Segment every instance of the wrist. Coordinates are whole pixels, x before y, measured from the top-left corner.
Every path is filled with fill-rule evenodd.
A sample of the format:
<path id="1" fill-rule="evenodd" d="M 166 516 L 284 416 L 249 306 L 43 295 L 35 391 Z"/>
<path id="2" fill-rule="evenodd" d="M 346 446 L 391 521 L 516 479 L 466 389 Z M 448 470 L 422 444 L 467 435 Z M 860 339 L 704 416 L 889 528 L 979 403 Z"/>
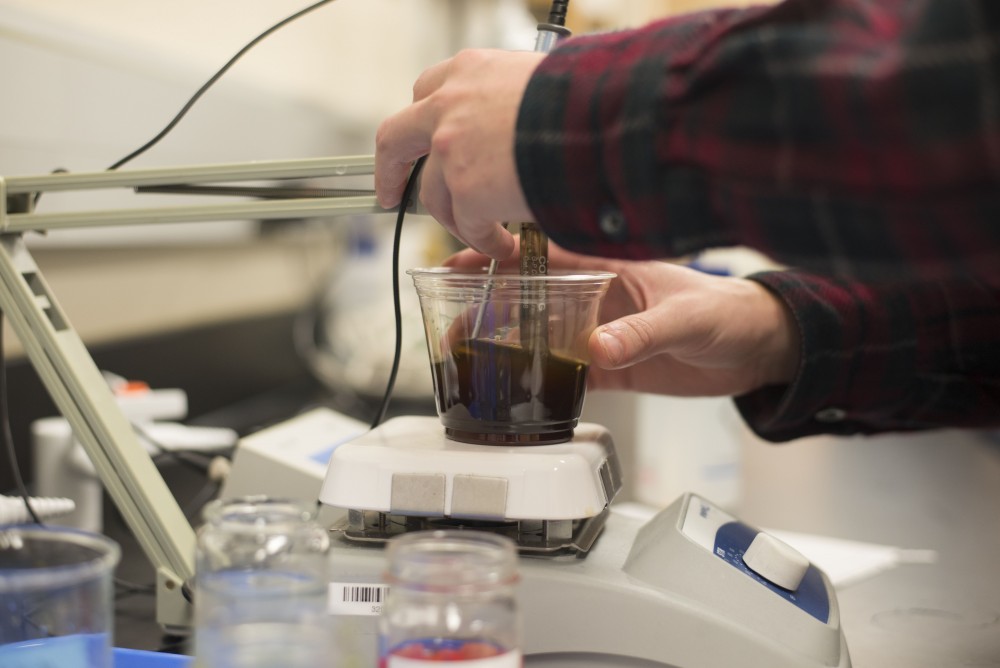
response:
<path id="1" fill-rule="evenodd" d="M 767 325 L 762 335 L 758 374 L 760 379 L 760 386 L 790 384 L 797 376 L 801 354 L 801 334 L 793 312 L 781 297 L 760 283 L 753 282 L 758 292 L 763 320 Z"/>

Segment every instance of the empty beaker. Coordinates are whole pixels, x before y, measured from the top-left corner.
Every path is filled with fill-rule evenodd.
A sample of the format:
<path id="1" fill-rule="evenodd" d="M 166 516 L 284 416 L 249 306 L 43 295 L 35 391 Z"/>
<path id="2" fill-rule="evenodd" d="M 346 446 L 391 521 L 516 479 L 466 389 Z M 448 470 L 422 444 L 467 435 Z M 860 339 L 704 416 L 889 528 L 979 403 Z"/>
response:
<path id="1" fill-rule="evenodd" d="M 213 501 L 204 510 L 205 523 L 198 531 L 195 598 L 195 649 L 197 665 L 209 668 L 261 668 L 279 666 L 286 668 L 312 668 L 332 665 L 333 641 L 328 606 L 328 532 L 315 523 L 314 504 L 263 497 L 250 497 Z"/>
<path id="2" fill-rule="evenodd" d="M 438 412 L 449 438 L 474 443 L 536 445 L 570 440 L 582 410 L 589 364 L 588 339 L 598 323 L 600 303 L 615 274 L 603 272 L 555 272 L 535 276 L 442 268 L 410 270 L 421 304 Z"/>
<path id="3" fill-rule="evenodd" d="M 112 668 L 112 641 L 114 618 L 113 595 L 113 571 L 120 558 L 120 547 L 104 536 L 66 528 L 33 526 L 0 528 L 0 666 L 15 668 Z"/>

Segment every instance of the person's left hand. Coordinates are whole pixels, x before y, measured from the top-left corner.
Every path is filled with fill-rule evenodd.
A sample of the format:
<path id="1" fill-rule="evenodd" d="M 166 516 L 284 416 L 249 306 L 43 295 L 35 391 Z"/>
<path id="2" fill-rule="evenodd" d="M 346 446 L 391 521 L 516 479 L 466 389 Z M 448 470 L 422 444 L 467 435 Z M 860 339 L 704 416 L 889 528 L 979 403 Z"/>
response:
<path id="1" fill-rule="evenodd" d="M 685 396 L 739 395 L 766 385 L 787 384 L 795 377 L 799 356 L 799 336 L 793 317 L 781 301 L 760 284 L 744 279 L 713 276 L 684 267 L 657 261 L 638 262 L 590 257 L 569 252 L 549 242 L 549 267 L 617 273 L 601 306 L 600 325 L 591 335 L 588 344 L 591 360 L 587 384 L 593 389 L 617 389 Z M 468 249 L 449 258 L 444 264 L 454 267 L 482 267 L 489 259 Z"/>

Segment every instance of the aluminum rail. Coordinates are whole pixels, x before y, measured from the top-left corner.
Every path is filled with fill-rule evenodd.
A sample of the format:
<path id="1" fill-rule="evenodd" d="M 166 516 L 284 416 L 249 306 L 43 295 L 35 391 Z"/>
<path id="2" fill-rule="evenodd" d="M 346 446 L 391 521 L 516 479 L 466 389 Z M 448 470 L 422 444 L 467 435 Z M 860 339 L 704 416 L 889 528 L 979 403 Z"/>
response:
<path id="1" fill-rule="evenodd" d="M 240 201 L 200 206 L 148 207 L 38 214 L 33 212 L 35 193 L 205 183 L 224 183 L 364 175 L 374 173 L 374 159 L 370 155 L 285 161 L 272 161 L 87 173 L 59 173 L 40 176 L 0 178 L 0 304 L 46 388 L 90 457 L 101 480 L 157 572 L 157 621 L 168 630 L 180 633 L 191 624 L 191 603 L 183 593 L 194 574 L 195 535 L 190 524 L 117 403 L 96 364 L 56 300 L 22 238 L 25 232 L 58 228 L 287 217 L 316 218 L 361 213 L 390 213 L 378 206 L 373 196 L 331 197 L 327 195 L 297 199 Z"/>
<path id="2" fill-rule="evenodd" d="M 12 233 L 70 228 L 141 225 L 189 222 L 202 222 L 247 219 L 317 218 L 364 213 L 388 213 L 397 209 L 383 209 L 372 195 L 339 197 L 321 196 L 274 200 L 252 200 L 198 205 L 121 208 L 45 213 L 33 213 L 30 201 L 35 193 L 178 185 L 233 183 L 247 181 L 278 180 L 369 175 L 374 171 L 374 156 L 343 157 L 206 165 L 137 170 L 78 173 L 60 173 L 38 176 L 0 178 L 0 233 Z M 414 201 L 407 210 L 413 213 L 423 213 Z M 22 206 L 11 206 L 18 196 Z"/>

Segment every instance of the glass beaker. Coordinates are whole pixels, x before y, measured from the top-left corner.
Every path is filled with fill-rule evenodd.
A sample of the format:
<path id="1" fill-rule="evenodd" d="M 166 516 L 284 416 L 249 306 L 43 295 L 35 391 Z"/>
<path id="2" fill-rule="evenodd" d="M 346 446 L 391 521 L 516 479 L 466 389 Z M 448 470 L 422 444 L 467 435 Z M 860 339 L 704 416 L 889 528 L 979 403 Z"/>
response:
<path id="1" fill-rule="evenodd" d="M 389 541 L 386 555 L 389 590 L 379 623 L 380 668 L 413 668 L 439 662 L 448 662 L 452 665 L 497 668 L 522 668 L 521 619 L 514 588 L 518 580 L 516 547 L 513 541 L 502 535 L 472 530 L 443 530 L 408 533 Z"/>
<path id="2" fill-rule="evenodd" d="M 316 523 L 312 503 L 261 497 L 215 500 L 204 509 L 205 524 L 199 529 L 196 566 L 195 609 L 195 651 L 197 665 L 212 668 L 240 668 L 281 666 L 289 668 L 311 668 L 332 664 L 333 641 L 328 606 L 328 532 Z"/>
<path id="3" fill-rule="evenodd" d="M 489 274 L 486 270 L 461 270 L 433 268 L 409 270 L 420 300 L 438 412 L 448 437 L 461 441 L 492 444 L 545 444 L 570 440 L 582 410 L 589 364 L 588 338 L 597 325 L 600 304 L 614 273 L 552 272 L 547 275 L 528 276 L 506 273 Z"/>
<path id="4" fill-rule="evenodd" d="M 62 668 L 112 668 L 113 596 L 113 571 L 120 558 L 120 548 L 116 543 L 103 536 L 66 528 L 31 526 L 0 528 L 0 665 L 27 668 L 58 666 Z"/>

